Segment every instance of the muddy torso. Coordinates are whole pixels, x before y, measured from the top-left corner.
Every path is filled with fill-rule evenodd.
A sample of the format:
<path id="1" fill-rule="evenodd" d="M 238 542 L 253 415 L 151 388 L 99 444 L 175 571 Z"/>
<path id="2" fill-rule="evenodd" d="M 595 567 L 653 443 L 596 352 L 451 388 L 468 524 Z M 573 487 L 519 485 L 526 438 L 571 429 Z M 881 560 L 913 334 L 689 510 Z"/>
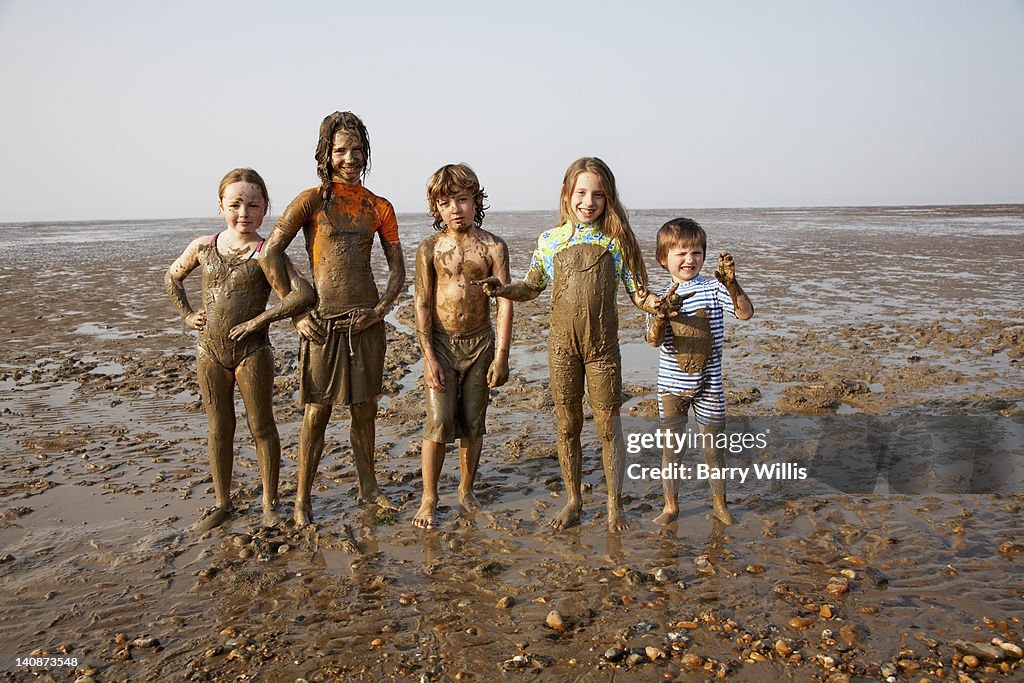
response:
<path id="1" fill-rule="evenodd" d="M 665 334 L 671 334 L 671 347 L 674 351 L 674 357 L 677 365 L 682 372 L 689 374 L 701 374 L 708 359 L 712 354 L 714 341 L 707 309 L 701 308 L 691 315 L 682 314 L 671 320 Z"/>
<path id="2" fill-rule="evenodd" d="M 488 234 L 479 231 L 479 236 L 459 241 L 444 233 L 439 233 L 433 237 L 431 266 L 433 270 L 434 326 L 449 334 L 465 334 L 477 332 L 490 326 L 490 298 L 485 295 L 481 287 L 469 283 L 482 280 L 494 273 L 494 261 L 488 249 L 493 242 Z"/>
<path id="3" fill-rule="evenodd" d="M 337 202 L 332 202 L 328 209 L 317 212 L 312 222 L 304 228 L 320 313 L 326 317 L 336 316 L 355 308 L 375 306 L 380 299 L 371 268 L 371 251 L 377 227 L 377 218 L 372 201 L 367 197 L 342 209 Z"/>
<path id="4" fill-rule="evenodd" d="M 211 245 L 201 251 L 203 301 L 207 318 L 206 325 L 199 335 L 200 341 L 221 358 L 221 362 L 230 367 L 228 361 L 233 358 L 241 359 L 256 349 L 270 344 L 267 328 L 250 335 L 240 342 L 230 341 L 227 333 L 236 325 L 251 319 L 265 311 L 271 288 L 256 257 L 244 255 L 232 260 L 220 255 L 215 246 Z"/>
<path id="5" fill-rule="evenodd" d="M 549 341 L 551 353 L 569 353 L 585 360 L 618 354 L 618 322 L 616 304 L 617 275 L 613 258 L 605 246 L 597 244 L 579 244 L 559 251 L 553 258 L 552 302 Z"/>

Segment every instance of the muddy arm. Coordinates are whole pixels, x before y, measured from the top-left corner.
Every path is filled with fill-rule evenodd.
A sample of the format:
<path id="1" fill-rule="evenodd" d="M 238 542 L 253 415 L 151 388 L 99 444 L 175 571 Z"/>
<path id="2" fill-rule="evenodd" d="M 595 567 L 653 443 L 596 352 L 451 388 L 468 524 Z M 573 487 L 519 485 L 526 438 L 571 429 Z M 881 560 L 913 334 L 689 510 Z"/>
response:
<path id="1" fill-rule="evenodd" d="M 284 259 L 289 279 L 289 290 L 286 296 L 276 305 L 250 320 L 235 326 L 229 332 L 229 339 L 238 340 L 265 327 L 274 321 L 295 316 L 305 311 L 314 303 L 315 293 L 312 286 L 299 273 L 289 258 L 285 255 Z"/>
<path id="2" fill-rule="evenodd" d="M 666 319 L 652 315 L 648 317 L 645 336 L 646 341 L 653 347 L 658 347 L 663 344 L 667 323 Z"/>
<path id="3" fill-rule="evenodd" d="M 509 371 L 509 357 L 512 332 L 513 312 L 513 299 L 506 297 L 502 297 L 497 300 L 495 357 L 488 371 L 488 386 L 492 388 L 504 385 L 508 381 Z M 493 272 L 503 283 L 510 280 L 509 258 L 507 244 L 499 238 L 493 252 Z"/>
<path id="4" fill-rule="evenodd" d="M 198 238 L 192 242 L 170 267 L 165 275 L 164 282 L 165 291 L 187 327 L 191 329 L 201 330 L 205 325 L 205 311 L 196 312 L 188 300 L 183 283 L 188 274 L 200 265 L 198 255 L 200 247 L 211 239 L 207 236 Z"/>
<path id="5" fill-rule="evenodd" d="M 406 271 L 403 253 L 400 242 L 391 243 L 381 235 L 380 240 L 389 268 L 389 276 L 385 291 L 374 310 L 378 317 L 382 318 L 386 315 L 405 287 Z"/>
<path id="6" fill-rule="evenodd" d="M 432 343 L 432 332 L 434 315 L 436 274 L 434 268 L 434 238 L 428 238 L 421 243 L 417 251 L 415 270 L 415 286 L 414 305 L 416 324 L 416 334 L 422 353 L 424 364 L 424 382 L 429 388 L 439 391 L 444 391 L 445 379 L 443 370 L 437 360 Z"/>
<path id="7" fill-rule="evenodd" d="M 754 311 L 751 301 L 739 284 L 735 274 L 735 265 L 733 257 L 725 251 L 719 255 L 717 268 L 714 275 L 726 288 L 730 295 L 734 308 L 737 319 L 747 320 L 753 317 Z"/>

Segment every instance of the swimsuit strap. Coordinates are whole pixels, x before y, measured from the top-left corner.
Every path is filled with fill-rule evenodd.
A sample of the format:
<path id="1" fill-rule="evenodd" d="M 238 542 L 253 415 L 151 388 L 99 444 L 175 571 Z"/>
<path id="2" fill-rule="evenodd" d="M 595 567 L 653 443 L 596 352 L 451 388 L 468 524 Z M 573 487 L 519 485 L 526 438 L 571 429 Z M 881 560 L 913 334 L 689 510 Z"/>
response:
<path id="1" fill-rule="evenodd" d="M 250 256 L 249 259 L 255 258 L 261 251 L 263 244 L 264 246 L 265 239 L 261 239 L 257 245 L 255 249 Z"/>
<path id="2" fill-rule="evenodd" d="M 212 237 L 211 242 L 212 247 L 216 247 L 217 244 L 217 240 L 219 236 L 219 233 L 215 233 Z"/>

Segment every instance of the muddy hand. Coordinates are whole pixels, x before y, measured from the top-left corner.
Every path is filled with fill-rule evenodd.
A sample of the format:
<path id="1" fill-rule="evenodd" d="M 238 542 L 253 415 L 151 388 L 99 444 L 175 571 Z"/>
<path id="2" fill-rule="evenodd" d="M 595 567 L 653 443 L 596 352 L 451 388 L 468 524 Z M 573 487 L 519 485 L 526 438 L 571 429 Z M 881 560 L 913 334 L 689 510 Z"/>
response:
<path id="1" fill-rule="evenodd" d="M 436 391 L 445 392 L 445 375 L 442 367 L 437 361 L 430 361 L 424 357 L 424 380 L 427 386 Z"/>
<path id="2" fill-rule="evenodd" d="M 361 308 L 354 311 L 351 318 L 351 326 L 353 331 L 358 332 L 368 328 L 382 320 L 381 316 L 377 313 L 375 309 L 369 308 Z"/>
<path id="3" fill-rule="evenodd" d="M 507 382 L 509 375 L 509 367 L 507 359 L 495 358 L 488 368 L 487 377 L 488 388 L 494 388 L 502 386 Z"/>
<path id="4" fill-rule="evenodd" d="M 492 276 L 482 280 L 478 280 L 470 281 L 469 285 L 476 285 L 481 286 L 486 296 L 493 297 L 499 296 L 504 289 L 504 285 L 499 278 Z"/>
<path id="5" fill-rule="evenodd" d="M 323 325 L 317 320 L 307 313 L 298 320 L 295 324 L 295 328 L 301 337 L 315 344 L 320 345 L 324 344 L 326 337 L 325 331 Z"/>
<path id="6" fill-rule="evenodd" d="M 735 265 L 733 257 L 728 252 L 723 252 L 719 254 L 717 266 L 714 274 L 718 281 L 727 286 L 735 281 Z"/>
<path id="7" fill-rule="evenodd" d="M 190 329 L 201 331 L 205 328 L 206 322 L 206 313 L 205 309 L 200 311 L 194 312 L 186 316 L 184 320 L 185 325 Z"/>
<path id="8" fill-rule="evenodd" d="M 238 341 L 251 334 L 259 330 L 262 326 L 252 321 L 247 321 L 231 328 L 228 334 L 228 336 L 231 340 Z"/>

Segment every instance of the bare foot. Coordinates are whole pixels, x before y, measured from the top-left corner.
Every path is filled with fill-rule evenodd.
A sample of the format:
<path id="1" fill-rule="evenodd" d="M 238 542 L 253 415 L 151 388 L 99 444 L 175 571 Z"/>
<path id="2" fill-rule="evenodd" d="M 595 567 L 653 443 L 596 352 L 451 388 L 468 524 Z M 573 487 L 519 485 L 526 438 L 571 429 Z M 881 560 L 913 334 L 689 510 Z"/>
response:
<path id="1" fill-rule="evenodd" d="M 415 515 L 412 522 L 414 526 L 425 529 L 431 529 L 435 527 L 436 519 L 436 511 L 437 501 L 434 499 L 424 498 L 419 509 Z"/>
<path id="2" fill-rule="evenodd" d="M 197 533 L 202 533 L 219 526 L 225 522 L 230 514 L 231 508 L 214 507 L 205 511 L 201 517 L 190 529 Z"/>
<path id="3" fill-rule="evenodd" d="M 310 501 L 304 501 L 296 498 L 294 512 L 294 519 L 296 528 L 301 528 L 311 523 L 313 519 L 312 507 Z"/>
<path id="4" fill-rule="evenodd" d="M 726 506 L 724 502 L 719 505 L 716 501 L 713 506 L 714 517 L 719 521 L 726 526 L 730 526 L 735 524 L 736 520 Z"/>
<path id="5" fill-rule="evenodd" d="M 379 488 L 365 494 L 360 493 L 357 498 L 358 504 L 374 504 L 383 509 L 397 511 L 399 508 L 387 498 Z"/>
<path id="6" fill-rule="evenodd" d="M 631 525 L 620 508 L 612 508 L 608 510 L 608 527 L 610 531 L 624 531 L 629 529 Z"/>
<path id="7" fill-rule="evenodd" d="M 264 527 L 275 527 L 280 523 L 281 519 L 276 510 L 276 504 L 272 503 L 263 503 L 262 520 Z"/>
<path id="8" fill-rule="evenodd" d="M 654 523 L 660 525 L 667 525 L 675 521 L 678 517 L 678 507 L 672 508 L 666 506 L 661 514 L 653 520 Z"/>
<path id="9" fill-rule="evenodd" d="M 569 502 L 558 515 L 550 520 L 549 524 L 551 528 L 558 530 L 568 528 L 580 524 L 581 505 Z"/>
<path id="10" fill-rule="evenodd" d="M 481 509 L 482 506 L 472 491 L 464 494 L 460 491 L 459 498 L 461 507 L 467 512 L 474 513 Z"/>

